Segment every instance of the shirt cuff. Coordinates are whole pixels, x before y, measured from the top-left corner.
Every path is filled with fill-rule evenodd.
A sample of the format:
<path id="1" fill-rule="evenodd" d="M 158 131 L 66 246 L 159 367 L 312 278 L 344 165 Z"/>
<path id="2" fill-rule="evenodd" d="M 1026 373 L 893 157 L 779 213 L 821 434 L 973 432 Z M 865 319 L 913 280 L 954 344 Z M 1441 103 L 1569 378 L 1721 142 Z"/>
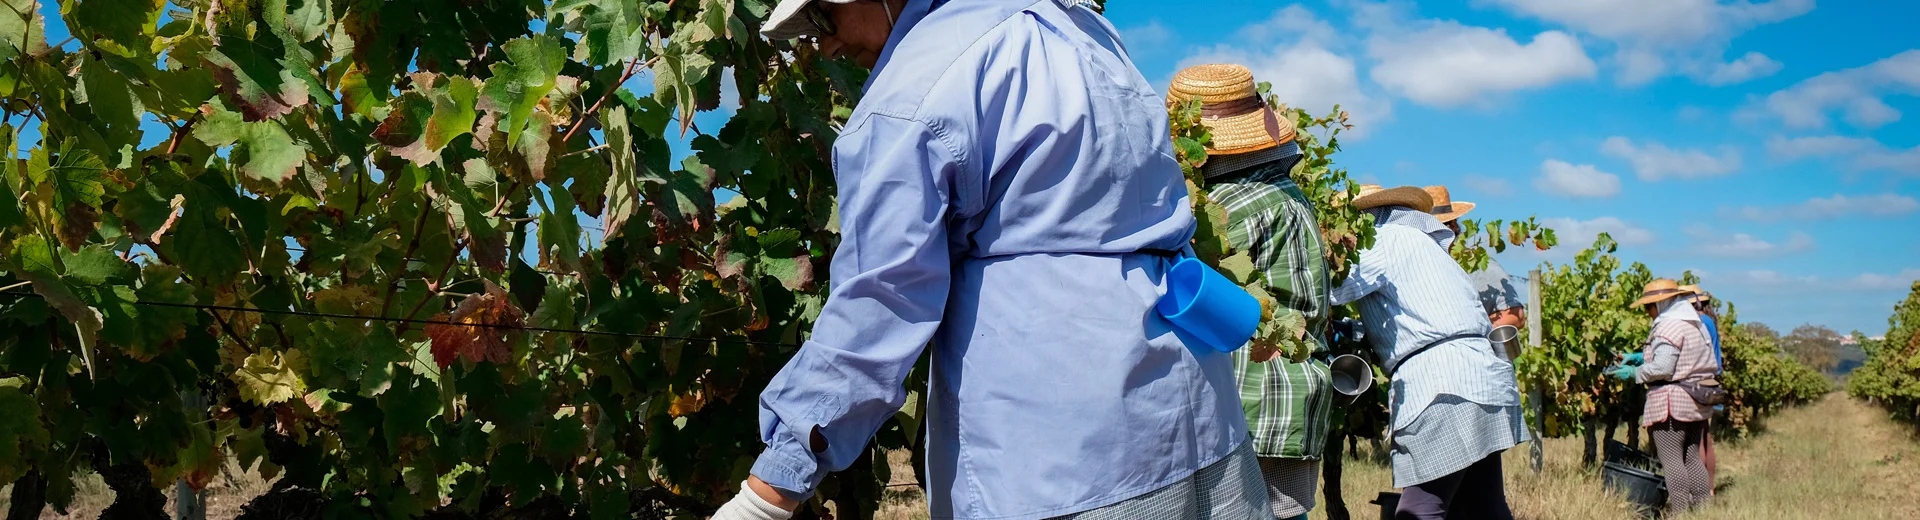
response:
<path id="1" fill-rule="evenodd" d="M 817 484 L 824 475 L 818 460 L 801 445 L 789 442 L 779 446 L 771 445 L 759 455 L 749 472 L 788 498 L 797 501 L 805 501 L 813 495 Z"/>

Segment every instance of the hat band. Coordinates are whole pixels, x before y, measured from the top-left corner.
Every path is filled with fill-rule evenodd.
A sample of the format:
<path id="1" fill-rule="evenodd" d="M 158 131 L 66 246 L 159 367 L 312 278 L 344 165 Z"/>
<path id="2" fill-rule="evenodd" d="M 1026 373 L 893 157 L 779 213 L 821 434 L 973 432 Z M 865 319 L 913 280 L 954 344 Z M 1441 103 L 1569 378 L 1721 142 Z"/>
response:
<path id="1" fill-rule="evenodd" d="M 1641 298 L 1643 299 L 1651 297 L 1662 296 L 1684 293 L 1684 291 L 1677 289 L 1662 289 L 1643 293 Z"/>
<path id="2" fill-rule="evenodd" d="M 1258 96 L 1254 96 L 1213 104 L 1204 104 L 1201 109 L 1201 118 L 1206 119 L 1215 119 L 1239 116 L 1257 112 L 1263 112 L 1263 121 L 1266 133 L 1277 143 L 1283 143 L 1281 127 L 1273 110 Z"/>
<path id="3" fill-rule="evenodd" d="M 1431 213 L 1441 213 L 1439 214 L 1450 213 L 1452 210 L 1452 206 L 1449 202 L 1448 204 L 1434 206 Z"/>

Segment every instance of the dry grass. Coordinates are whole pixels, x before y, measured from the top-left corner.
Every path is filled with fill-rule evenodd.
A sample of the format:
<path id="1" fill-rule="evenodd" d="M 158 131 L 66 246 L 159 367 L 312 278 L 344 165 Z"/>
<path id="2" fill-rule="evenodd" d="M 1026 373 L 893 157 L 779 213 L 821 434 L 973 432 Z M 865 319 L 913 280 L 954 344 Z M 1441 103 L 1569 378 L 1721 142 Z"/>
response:
<path id="1" fill-rule="evenodd" d="M 1719 494 L 1703 508 L 1674 519 L 1679 520 L 1857 519 L 1920 519 L 1920 443 L 1904 428 L 1891 422 L 1877 409 L 1837 393 L 1807 406 L 1784 411 L 1767 422 L 1768 431 L 1750 440 L 1719 445 Z M 1517 517 L 1530 520 L 1638 520 L 1630 504 L 1603 491 L 1597 472 L 1581 468 L 1582 442 L 1579 438 L 1545 440 L 1543 470 L 1538 476 L 1528 470 L 1528 449 L 1523 446 L 1504 455 L 1508 499 Z M 1378 506 L 1369 503 L 1382 491 L 1392 491 L 1390 468 L 1362 441 L 1359 453 L 1351 455 L 1345 464 L 1342 491 L 1352 518 L 1359 520 L 1379 518 Z M 911 487 L 889 496 L 879 520 L 927 519 L 921 494 Z M 911 471 L 896 457 L 894 475 L 911 476 Z M 1309 514 L 1313 520 L 1326 519 L 1324 503 Z"/>
<path id="2" fill-rule="evenodd" d="M 1836 393 L 1810 405 L 1782 412 L 1768 422 L 1768 431 L 1752 439 L 1720 445 L 1719 494 L 1707 506 L 1675 520 L 1855 519 L 1920 519 L 1920 445 L 1909 429 L 1892 423 L 1877 409 Z M 1545 440 L 1543 470 L 1538 476 L 1527 470 L 1528 450 L 1523 446 L 1504 455 L 1508 497 L 1517 517 L 1532 520 L 1626 520 L 1638 518 L 1624 500 L 1603 493 L 1597 473 L 1580 467 L 1581 440 L 1572 438 Z M 1342 486 L 1349 511 L 1355 520 L 1377 519 L 1378 507 L 1368 503 L 1381 491 L 1391 491 L 1389 468 L 1363 443 L 1360 452 L 1347 459 Z M 923 520 L 929 517 L 904 451 L 890 456 L 894 486 L 889 487 L 877 516 L 878 520 Z M 235 469 L 208 490 L 208 519 L 230 519 L 237 515 L 239 506 L 267 489 L 269 484 Z M 71 516 L 44 514 L 43 519 L 95 518 L 113 497 L 97 477 L 82 478 Z M 1310 514 L 1312 519 L 1325 519 L 1324 503 Z M 5 510 L 6 490 L 0 488 L 0 510 Z"/>
<path id="3" fill-rule="evenodd" d="M 226 472 L 215 480 L 203 493 L 206 510 L 206 519 L 213 520 L 231 519 L 237 517 L 243 504 L 270 490 L 271 482 L 260 479 L 257 473 L 245 471 L 233 464 L 229 464 Z M 96 474 L 86 473 L 77 479 L 74 502 L 69 507 L 68 515 L 57 514 L 50 505 L 41 515 L 41 520 L 62 520 L 95 519 L 113 502 L 115 495 Z M 167 496 L 166 513 L 171 516 L 176 508 L 174 488 L 170 486 L 162 491 Z M 9 502 L 11 487 L 0 487 L 0 512 L 4 512 Z"/>
<path id="4" fill-rule="evenodd" d="M 1769 432 L 1720 453 L 1720 491 L 1708 506 L 1678 520 L 1733 520 L 1782 518 L 1833 519 L 1920 519 L 1920 446 L 1910 430 L 1889 421 L 1881 410 L 1836 392 L 1809 406 L 1784 412 L 1768 422 Z"/>
<path id="5" fill-rule="evenodd" d="M 1636 517 L 1630 504 L 1603 491 L 1598 474 L 1581 468 L 1582 442 L 1577 438 L 1547 440 L 1543 446 L 1543 469 L 1537 476 L 1529 470 L 1529 448 L 1523 445 L 1504 454 L 1503 463 L 1510 506 L 1518 518 L 1548 520 L 1630 519 Z M 1350 515 L 1356 520 L 1379 518 L 1379 506 L 1371 503 L 1381 491 L 1399 491 L 1391 485 L 1391 470 L 1385 461 L 1363 442 L 1358 453 L 1349 456 L 1343 468 L 1342 491 Z M 1315 520 L 1327 519 L 1325 504 L 1320 504 L 1309 516 Z"/>

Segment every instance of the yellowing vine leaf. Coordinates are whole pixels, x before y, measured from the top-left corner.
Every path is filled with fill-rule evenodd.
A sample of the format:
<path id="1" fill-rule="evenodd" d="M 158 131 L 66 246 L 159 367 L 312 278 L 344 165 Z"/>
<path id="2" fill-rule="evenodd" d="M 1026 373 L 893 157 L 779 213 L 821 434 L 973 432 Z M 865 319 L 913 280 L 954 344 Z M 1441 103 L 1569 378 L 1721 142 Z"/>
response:
<path id="1" fill-rule="evenodd" d="M 236 385 L 242 398 L 253 403 L 263 405 L 285 402 L 306 393 L 304 382 L 293 369 L 293 363 L 299 354 L 299 350 L 288 350 L 283 354 L 270 351 L 261 351 L 249 355 L 241 366 L 232 374 L 231 379 Z"/>

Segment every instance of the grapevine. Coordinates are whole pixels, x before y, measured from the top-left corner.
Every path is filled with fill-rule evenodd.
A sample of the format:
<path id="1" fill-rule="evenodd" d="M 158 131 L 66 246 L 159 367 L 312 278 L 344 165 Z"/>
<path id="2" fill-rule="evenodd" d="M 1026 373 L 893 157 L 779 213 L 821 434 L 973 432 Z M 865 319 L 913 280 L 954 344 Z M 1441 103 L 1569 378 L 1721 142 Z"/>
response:
<path id="1" fill-rule="evenodd" d="M 113 475 L 117 486 L 209 485 L 230 461 L 277 484 L 251 511 L 398 518 L 489 510 L 541 515 L 701 514 L 733 494 L 759 446 L 754 396 L 804 339 L 825 298 L 822 280 L 838 229 L 827 152 L 866 74 L 848 62 L 824 60 L 812 45 L 767 41 L 758 35 L 772 0 L 428 0 L 405 2 L 286 0 L 65 1 L 52 21 L 39 0 L 0 0 L 0 255 L 0 443 L 0 482 L 14 482 L 16 508 L 66 510 L 81 473 Z M 842 515 L 872 514 L 886 465 L 870 464 L 831 477 L 805 515 L 835 503 Z M 874 450 L 906 446 L 919 425 L 910 413 L 882 432 Z M 157 508 L 130 487 L 115 508 Z M 49 46 L 47 24 L 63 24 L 76 38 Z"/>

